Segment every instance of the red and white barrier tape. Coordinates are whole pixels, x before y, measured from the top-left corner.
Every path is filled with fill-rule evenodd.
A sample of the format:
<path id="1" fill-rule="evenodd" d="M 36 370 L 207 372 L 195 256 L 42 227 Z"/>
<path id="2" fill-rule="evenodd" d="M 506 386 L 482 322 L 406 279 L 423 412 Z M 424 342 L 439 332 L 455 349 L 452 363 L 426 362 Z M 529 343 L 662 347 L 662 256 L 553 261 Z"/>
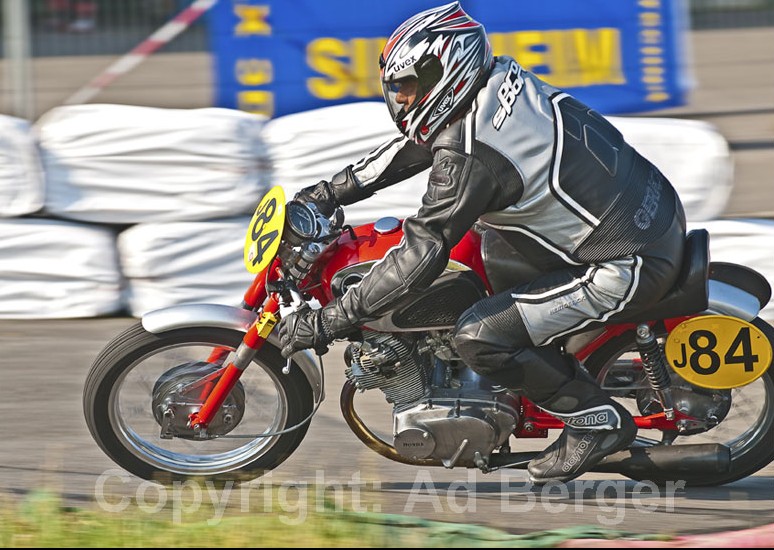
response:
<path id="1" fill-rule="evenodd" d="M 68 105 L 85 103 L 96 95 L 120 76 L 132 70 L 153 52 L 176 37 L 213 6 L 218 0 L 195 0 L 192 4 L 169 21 L 128 53 L 116 61 L 90 82 L 67 99 L 64 103 Z"/>

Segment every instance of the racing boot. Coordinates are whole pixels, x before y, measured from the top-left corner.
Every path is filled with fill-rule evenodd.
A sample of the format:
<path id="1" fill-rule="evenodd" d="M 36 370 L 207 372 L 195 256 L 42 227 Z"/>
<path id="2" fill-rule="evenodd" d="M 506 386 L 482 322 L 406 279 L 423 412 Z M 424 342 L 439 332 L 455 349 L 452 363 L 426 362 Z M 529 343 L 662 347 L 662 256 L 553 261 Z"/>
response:
<path id="1" fill-rule="evenodd" d="M 574 356 L 562 353 L 555 345 L 514 349 L 508 340 L 498 339 L 498 333 L 491 330 L 492 337 L 487 337 L 486 326 L 479 317 L 468 323 L 464 315 L 459 322 L 455 342 L 459 354 L 469 367 L 494 383 L 529 398 L 532 402 L 563 421 L 566 427 L 556 442 L 531 461 L 528 467 L 533 483 L 542 484 L 552 481 L 568 481 L 587 471 L 606 455 L 628 447 L 635 437 L 637 429 L 630 414 L 608 396 L 580 365 Z"/>
<path id="2" fill-rule="evenodd" d="M 557 440 L 527 464 L 530 480 L 537 485 L 553 482 L 567 482 L 588 471 L 607 455 L 627 448 L 635 440 L 637 428 L 632 417 L 624 407 L 612 400 L 586 372 L 576 363 L 574 378 L 561 386 L 552 397 L 535 403 L 541 408 L 563 421 L 566 426 Z"/>

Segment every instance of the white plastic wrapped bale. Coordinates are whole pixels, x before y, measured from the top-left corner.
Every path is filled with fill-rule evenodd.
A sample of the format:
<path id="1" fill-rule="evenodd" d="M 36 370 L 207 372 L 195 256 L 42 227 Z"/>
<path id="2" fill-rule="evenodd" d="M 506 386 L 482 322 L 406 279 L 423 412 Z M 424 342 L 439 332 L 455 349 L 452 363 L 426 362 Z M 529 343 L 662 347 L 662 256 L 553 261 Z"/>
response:
<path id="1" fill-rule="evenodd" d="M 327 180 L 347 166 L 353 164 L 384 143 L 400 135 L 383 102 L 362 102 L 323 108 L 271 119 L 264 127 L 264 140 L 268 147 L 272 168 L 272 185 L 281 185 L 289 199 L 302 188 L 314 184 L 323 179 Z M 344 208 L 347 222 L 353 225 L 371 222 L 385 216 L 404 218 L 417 212 L 421 205 L 421 198 L 427 188 L 427 170 L 405 181 L 380 191 L 367 200 Z"/>
<path id="2" fill-rule="evenodd" d="M 121 279 L 113 232 L 106 228 L 55 220 L 33 219 L 7 219 L 0 222 L 0 319 L 40 319 L 92 317 L 114 313 L 122 310 Z"/>
<path id="3" fill-rule="evenodd" d="M 144 224 L 136 225 L 122 232 L 117 240 L 121 264 L 127 281 L 127 299 L 129 312 L 138 318 L 149 311 L 164 307 L 188 303 L 216 303 L 228 305 L 239 305 L 253 278 L 242 263 L 244 236 L 250 221 L 250 216 L 203 222 L 187 222 Z"/>
<path id="4" fill-rule="evenodd" d="M 119 105 L 80 105 L 58 107 L 45 114 L 36 125 L 47 182 L 46 210 L 54 215 L 75 220 L 121 224 L 167 221 L 198 221 L 250 213 L 266 189 L 262 180 L 265 166 L 265 149 L 261 140 L 261 130 L 266 118 L 234 110 L 215 108 L 185 110 Z"/>
<path id="5" fill-rule="evenodd" d="M 774 245 L 774 220 L 750 219 L 729 219 L 688 223 L 688 230 L 706 228 L 710 235 L 710 250 L 711 260 L 734 263 L 746 266 L 755 270 L 765 277 L 771 285 L 774 285 Z M 768 320 L 774 321 L 774 298 L 762 312 L 761 316 Z"/>
<path id="6" fill-rule="evenodd" d="M 733 165 L 726 139 L 710 124 L 700 121 L 674 119 L 609 117 L 610 121 L 621 131 L 627 141 L 631 144 L 645 157 L 655 164 L 674 186 L 683 203 L 688 221 L 709 220 L 720 216 L 725 210 L 733 185 Z"/>
<path id="7" fill-rule="evenodd" d="M 20 216 L 33 213 L 41 209 L 44 202 L 44 182 L 42 169 L 36 143 L 29 123 L 25 120 L 0 114 L 0 218 Z"/>

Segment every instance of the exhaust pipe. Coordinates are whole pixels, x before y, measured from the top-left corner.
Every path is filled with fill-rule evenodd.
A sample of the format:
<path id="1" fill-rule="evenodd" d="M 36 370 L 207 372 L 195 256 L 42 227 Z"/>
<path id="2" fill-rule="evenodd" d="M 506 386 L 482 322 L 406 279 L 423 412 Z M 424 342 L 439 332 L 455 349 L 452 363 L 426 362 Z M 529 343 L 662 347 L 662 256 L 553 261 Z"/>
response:
<path id="1" fill-rule="evenodd" d="M 594 472 L 615 473 L 638 479 L 647 479 L 651 477 L 658 479 L 670 478 L 678 480 L 681 474 L 691 476 L 715 474 L 728 472 L 730 465 L 730 449 L 722 444 L 689 444 L 685 445 L 635 447 L 617 452 L 607 456 L 590 470 Z M 490 468 L 505 468 L 526 469 L 528 462 L 539 453 L 533 452 L 506 454 L 493 454 L 490 459 Z"/>
<path id="2" fill-rule="evenodd" d="M 597 472 L 617 473 L 640 479 L 646 479 L 650 476 L 658 478 L 671 477 L 678 480 L 680 475 L 686 475 L 693 477 L 699 475 L 724 473 L 729 471 L 731 459 L 730 450 L 727 446 L 720 444 L 690 444 L 686 445 L 662 445 L 647 447 L 634 447 L 608 455 L 591 470 Z"/>
<path id="3" fill-rule="evenodd" d="M 730 448 L 721 444 L 689 444 L 685 445 L 661 445 L 633 447 L 607 456 L 590 470 L 594 472 L 615 473 L 638 479 L 679 479 L 681 475 L 695 476 L 716 474 L 728 472 L 730 467 Z M 400 463 L 423 466 L 443 466 L 442 461 L 433 459 L 411 459 L 403 456 L 392 446 L 371 432 L 355 411 L 353 400 L 357 389 L 349 379 L 343 386 L 340 401 L 342 413 L 349 426 L 358 438 L 370 448 L 386 458 Z M 518 452 L 520 453 L 493 454 L 489 457 L 488 466 L 490 470 L 501 468 L 526 469 L 529 463 L 539 452 Z"/>

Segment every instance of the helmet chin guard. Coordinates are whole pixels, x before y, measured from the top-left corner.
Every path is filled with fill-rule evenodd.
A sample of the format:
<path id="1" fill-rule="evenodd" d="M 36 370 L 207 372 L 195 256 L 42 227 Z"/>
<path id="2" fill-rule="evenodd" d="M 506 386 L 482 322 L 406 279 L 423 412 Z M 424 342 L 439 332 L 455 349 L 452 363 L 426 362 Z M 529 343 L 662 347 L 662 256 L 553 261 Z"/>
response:
<path id="1" fill-rule="evenodd" d="M 419 13 L 400 25 L 388 40 L 380 57 L 380 73 L 385 100 L 391 116 L 402 133 L 419 144 L 430 141 L 476 96 L 493 64 L 491 48 L 483 26 L 463 11 L 458 2 L 445 5 Z M 409 77 L 417 80 L 417 96 L 407 109 L 396 100 L 400 83 Z"/>

